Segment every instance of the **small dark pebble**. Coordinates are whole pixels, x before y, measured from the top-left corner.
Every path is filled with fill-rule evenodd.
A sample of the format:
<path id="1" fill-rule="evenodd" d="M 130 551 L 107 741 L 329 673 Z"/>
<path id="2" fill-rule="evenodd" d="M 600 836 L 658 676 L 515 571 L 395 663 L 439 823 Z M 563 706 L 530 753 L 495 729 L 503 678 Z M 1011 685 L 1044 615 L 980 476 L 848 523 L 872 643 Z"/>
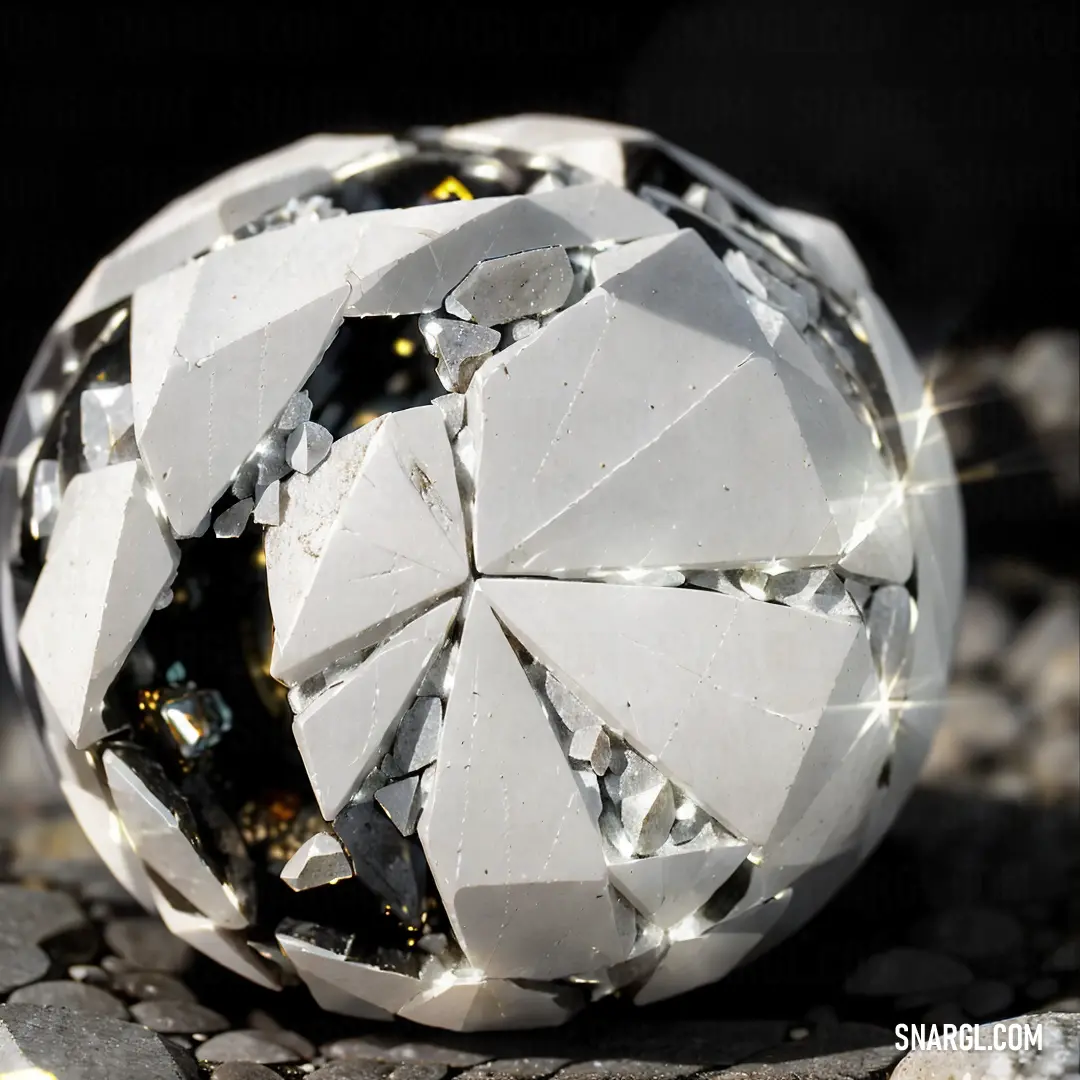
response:
<path id="1" fill-rule="evenodd" d="M 103 935 L 107 946 L 120 957 L 143 969 L 177 973 L 183 971 L 193 959 L 193 950 L 174 935 L 158 920 L 148 917 L 133 917 L 111 921 L 104 927 Z"/>
<path id="2" fill-rule="evenodd" d="M 84 964 L 76 964 L 68 968 L 68 976 L 73 980 L 80 982 L 94 984 L 104 984 L 109 982 L 109 975 L 101 966 Z"/>
<path id="3" fill-rule="evenodd" d="M 9 1004 L 24 1004 L 63 1008 L 83 1014 L 123 1020 L 128 1019 L 128 1010 L 121 1001 L 103 989 L 87 984 L 69 981 L 44 981 L 17 990 L 8 997 Z"/>
<path id="4" fill-rule="evenodd" d="M 118 975 L 134 971 L 141 970 L 138 965 L 130 961 L 114 955 L 106 955 L 99 961 L 101 968 L 111 975 Z"/>
<path id="5" fill-rule="evenodd" d="M 231 1061 L 250 1061 L 262 1064 L 274 1064 L 300 1061 L 306 1056 L 277 1039 L 278 1033 L 270 1033 L 248 1029 L 243 1029 L 217 1034 L 197 1048 L 196 1054 L 199 1060 L 213 1063 Z"/>
<path id="6" fill-rule="evenodd" d="M 327 1058 L 333 1060 L 371 1060 L 402 1063 L 431 1063 L 456 1068 L 469 1068 L 490 1060 L 491 1055 L 458 1049 L 434 1043 L 418 1042 L 403 1043 L 389 1035 L 378 1034 L 341 1039 L 321 1046 L 321 1052 Z"/>
<path id="7" fill-rule="evenodd" d="M 117 974 L 113 980 L 113 988 L 118 992 L 142 1001 L 156 1001 L 161 1000 L 193 1002 L 197 1000 L 192 991 L 175 976 L 163 972 L 145 971 L 129 971 Z"/>
<path id="8" fill-rule="evenodd" d="M 262 1065 L 251 1062 L 229 1061 L 215 1067 L 211 1075 L 211 1080 L 280 1080 L 279 1074 Z"/>
<path id="9" fill-rule="evenodd" d="M 153 1030 L 165 1034 L 209 1034 L 226 1030 L 229 1025 L 228 1020 L 215 1011 L 195 1003 L 175 1000 L 143 1001 L 131 1006 L 131 1015 L 136 1021 Z"/>
<path id="10" fill-rule="evenodd" d="M 0 994 L 35 981 L 48 973 L 51 963 L 49 956 L 36 945 L 0 936 Z"/>
<path id="11" fill-rule="evenodd" d="M 475 1066 L 459 1076 L 458 1080 L 524 1080 L 540 1080 L 553 1075 L 569 1063 L 566 1058 L 528 1057 L 515 1059 L 498 1059 Z"/>
<path id="12" fill-rule="evenodd" d="M 355 1061 L 339 1061 L 324 1065 L 311 1074 L 311 1080 L 388 1080 L 395 1068 L 394 1064 L 371 1061 L 357 1060 Z"/>

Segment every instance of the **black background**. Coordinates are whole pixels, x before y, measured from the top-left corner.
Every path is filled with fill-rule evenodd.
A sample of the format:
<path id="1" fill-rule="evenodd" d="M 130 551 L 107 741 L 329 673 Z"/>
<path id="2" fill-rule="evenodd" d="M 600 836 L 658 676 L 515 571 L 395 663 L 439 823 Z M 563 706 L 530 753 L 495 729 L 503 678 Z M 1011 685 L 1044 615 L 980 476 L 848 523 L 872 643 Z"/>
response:
<path id="1" fill-rule="evenodd" d="M 605 117 L 653 128 L 724 167 L 772 199 L 831 215 L 848 230 L 917 351 L 946 344 L 1011 344 L 1031 328 L 1077 325 L 1076 4 L 1058 0 L 1006 4 L 740 0 L 736 2 L 444 4 L 143 5 L 119 8 L 6 5 L 2 14 L 3 142 L 9 149 L 0 174 L 0 211 L 4 228 L 0 405 L 4 409 L 37 342 L 93 263 L 164 202 L 230 165 L 315 130 L 382 130 L 539 109 Z M 1050 498 L 1017 500 L 1009 490 L 984 486 L 967 501 L 983 547 L 1012 552 L 1031 542 L 1065 553 L 1073 518 Z"/>

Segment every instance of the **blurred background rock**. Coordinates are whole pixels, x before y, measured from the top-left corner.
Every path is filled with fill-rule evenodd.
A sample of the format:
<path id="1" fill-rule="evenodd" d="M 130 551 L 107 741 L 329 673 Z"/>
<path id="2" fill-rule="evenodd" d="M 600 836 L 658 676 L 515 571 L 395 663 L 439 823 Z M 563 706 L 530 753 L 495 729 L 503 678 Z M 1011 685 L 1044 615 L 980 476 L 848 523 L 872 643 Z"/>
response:
<path id="1" fill-rule="evenodd" d="M 74 12 L 8 4 L 0 30 L 0 106 L 7 159 L 0 181 L 3 220 L 0 410 L 5 411 L 41 335 L 95 260 L 168 199 L 230 165 L 313 130 L 375 130 L 525 111 L 565 111 L 649 126 L 720 165 L 773 199 L 834 217 L 847 229 L 934 381 L 963 484 L 969 539 L 969 587 L 946 717 L 916 793 L 883 845 L 832 904 L 798 936 L 719 985 L 625 1018 L 617 1006 L 588 1033 L 588 1054 L 714 1064 L 759 1055 L 764 1076 L 809 1075 L 797 1062 L 815 1053 L 820 1075 L 879 1075 L 890 1064 L 888 1028 L 897 1021 L 980 1021 L 1036 1009 L 1080 1010 L 1080 563 L 1080 373 L 1077 330 L 1076 5 L 1048 0 L 982 7 L 963 3 L 757 2 L 584 5 L 552 1 L 496 16 L 483 7 L 299 9 L 293 18 L 232 4 L 205 14 L 176 4 Z M 70 968 L 117 952 L 117 920 L 130 913 L 64 813 L 3 677 L 0 729 L 0 878 L 67 890 L 82 901 L 96 945 L 49 951 L 50 974 L 72 982 Z M 366 1045 L 332 1049 L 346 1032 L 292 994 L 270 1000 L 197 962 L 183 976 L 235 1028 L 261 1031 L 275 1061 L 353 1054 L 462 1070 L 473 1058 Z M 572 1056 L 586 1037 L 574 1028 L 557 1036 L 525 1037 L 499 1054 Z M 265 1032 L 281 1022 L 304 1034 L 289 1052 Z M 131 1006 L 138 998 L 106 972 L 108 991 Z"/>

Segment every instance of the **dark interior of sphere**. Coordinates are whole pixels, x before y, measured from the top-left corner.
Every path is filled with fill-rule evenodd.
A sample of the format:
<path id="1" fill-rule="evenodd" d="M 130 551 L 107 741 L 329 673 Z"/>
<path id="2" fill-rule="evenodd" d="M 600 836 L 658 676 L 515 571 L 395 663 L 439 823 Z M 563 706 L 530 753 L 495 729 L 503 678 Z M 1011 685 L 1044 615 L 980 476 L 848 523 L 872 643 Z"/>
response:
<path id="1" fill-rule="evenodd" d="M 285 917 L 343 931 L 354 955 L 371 955 L 376 948 L 406 947 L 418 937 L 418 925 L 405 926 L 356 878 L 296 894 L 278 878 L 285 861 L 322 823 L 291 728 L 293 718 L 284 687 L 268 674 L 273 635 L 260 528 L 251 524 L 240 538 L 221 540 L 210 529 L 203 536 L 179 541 L 181 557 L 172 603 L 154 614 L 106 697 L 105 714 L 111 740 L 139 748 L 160 764 L 190 805 L 208 861 L 223 868 L 226 859 L 214 843 L 214 819 L 222 813 L 239 827 L 253 865 L 257 927 L 268 933 Z M 435 360 L 423 346 L 416 316 L 346 319 L 306 387 L 313 403 L 312 418 L 339 438 L 383 413 L 425 404 L 445 392 L 435 374 Z M 348 179 L 326 195 L 348 212 L 520 193 L 539 177 L 540 172 L 486 156 L 423 151 Z M 107 340 L 82 351 L 83 364 L 43 440 L 38 459 L 58 459 L 64 484 L 83 469 L 79 396 L 93 384 L 130 382 L 130 320 L 113 313 L 119 324 Z M 187 753 L 163 721 L 157 703 L 195 689 L 218 692 L 232 723 L 215 744 L 196 754 Z M 30 490 L 23 503 L 20 561 L 15 571 L 24 603 L 42 566 L 45 546 L 30 534 Z M 423 928 L 434 933 L 448 929 L 434 890 L 428 883 Z M 213 511 L 214 517 L 236 500 L 227 491 Z M 414 835 L 408 841 L 422 866 L 424 856 Z"/>

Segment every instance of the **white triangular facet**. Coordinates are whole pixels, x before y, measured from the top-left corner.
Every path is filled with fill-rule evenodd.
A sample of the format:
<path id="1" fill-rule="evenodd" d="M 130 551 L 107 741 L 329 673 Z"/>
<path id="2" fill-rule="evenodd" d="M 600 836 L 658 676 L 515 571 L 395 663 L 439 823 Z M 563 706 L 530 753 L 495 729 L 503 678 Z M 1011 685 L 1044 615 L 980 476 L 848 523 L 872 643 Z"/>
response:
<path id="1" fill-rule="evenodd" d="M 42 693 L 69 737 L 81 749 L 105 734 L 101 711 L 104 696 L 152 613 L 158 596 L 173 580 L 180 559 L 176 544 L 165 532 L 147 498 L 145 475 L 137 462 L 127 462 L 75 476 L 66 489 L 44 568 L 39 576 L 20 629 L 19 640 Z"/>
<path id="2" fill-rule="evenodd" d="M 724 841 L 717 838 L 710 843 L 699 845 L 693 842 L 684 846 L 647 857 L 613 862 L 609 868 L 613 884 L 651 921 L 667 929 L 701 907 L 741 864 L 750 850 L 749 844 L 732 839 Z"/>
<path id="3" fill-rule="evenodd" d="M 643 1005 L 666 999 L 722 978 L 746 957 L 781 918 L 791 899 L 791 892 L 787 891 L 739 916 L 721 923 L 706 934 L 672 941 L 656 969 L 634 999 L 635 1004 Z"/>
<path id="4" fill-rule="evenodd" d="M 277 990 L 281 988 L 280 972 L 251 948 L 240 932 L 223 929 L 206 916 L 192 911 L 183 911 L 173 906 L 156 886 L 150 885 L 154 904 L 159 915 L 172 934 L 213 961 L 266 989 Z"/>
<path id="5" fill-rule="evenodd" d="M 210 247 L 217 239 L 293 198 L 327 186 L 335 169 L 369 155 L 391 151 L 396 141 L 387 135 L 364 136 L 315 134 L 229 170 L 164 207 L 96 266 L 58 320 L 58 328 L 70 326 L 132 294 L 139 287 Z"/>
<path id="6" fill-rule="evenodd" d="M 275 627 L 271 673 L 288 684 L 304 680 L 334 661 L 379 641 L 420 606 L 461 585 L 468 575 L 463 520 L 452 454 L 441 411 L 434 405 L 396 412 L 337 441 L 327 459 L 312 476 L 293 475 L 285 486 L 285 507 L 280 524 L 267 534 L 265 545 L 268 586 Z"/>
<path id="7" fill-rule="evenodd" d="M 262 236 L 215 253 L 138 288 L 132 301 L 131 362 L 136 441 L 177 535 L 193 535 L 202 519 L 230 482 L 234 473 L 309 376 L 338 329 L 350 286 L 323 261 L 325 233 L 314 226 L 265 235 L 278 243 L 268 253 Z"/>
<path id="8" fill-rule="evenodd" d="M 348 672 L 340 682 L 322 693 L 294 719 L 293 732 L 320 810 L 327 820 L 333 819 L 355 792 L 363 777 L 376 765 L 388 749 L 397 722 L 407 710 L 433 658 L 445 640 L 446 633 L 457 612 L 460 601 L 453 598 L 412 621 L 387 640 L 358 667 Z"/>
<path id="9" fill-rule="evenodd" d="M 416 977 L 347 958 L 341 954 L 286 933 L 278 933 L 277 942 L 318 1004 L 329 1011 L 363 1019 L 390 1020 L 396 1011 L 423 991 L 426 985 Z"/>
<path id="10" fill-rule="evenodd" d="M 46 699 L 40 701 L 43 722 L 42 737 L 56 767 L 59 786 L 81 829 L 98 855 L 124 889 L 149 911 L 153 911 L 152 885 L 145 868 L 124 833 L 110 804 L 105 786 L 89 755 L 76 749 L 56 718 Z"/>
<path id="11" fill-rule="evenodd" d="M 218 878 L 186 833 L 174 808 L 166 805 L 131 764 L 109 749 L 102 757 L 102 763 L 109 786 L 110 794 L 126 835 L 140 858 L 201 913 L 223 929 L 243 929 L 248 923 L 233 889 Z"/>
<path id="12" fill-rule="evenodd" d="M 641 256 L 532 336 L 503 350 L 475 376 L 468 393 L 469 428 L 479 437 L 474 538 L 477 566 L 482 573 L 572 576 L 594 568 L 711 567 L 785 558 L 828 560 L 840 554 L 840 540 L 796 417 L 775 369 L 775 357 L 726 269 L 696 234 L 685 230 L 659 246 L 653 239 L 640 242 Z"/>
<path id="13" fill-rule="evenodd" d="M 871 438 L 871 433 L 821 367 L 819 360 L 784 315 L 751 296 L 746 302 L 779 359 L 776 369 L 782 382 L 832 514 L 841 543 L 840 565 L 850 572 L 885 581 L 904 582 L 911 576 L 913 552 L 904 506 L 905 490 L 899 477 L 891 475 Z"/>
<path id="14" fill-rule="evenodd" d="M 615 184 L 625 184 L 624 144 L 644 144 L 652 138 L 651 133 L 639 128 L 581 118 L 541 114 L 524 114 L 516 116 L 483 121 L 446 128 L 441 137 L 450 145 L 474 148 L 510 148 L 528 153 L 549 156 L 575 166 Z"/>
<path id="15" fill-rule="evenodd" d="M 619 961 L 622 952 L 598 829 L 547 716 L 479 586 L 468 607 L 453 687 L 450 694 L 432 788 L 417 831 L 459 943 L 471 965 L 495 977 L 555 978 Z"/>
<path id="16" fill-rule="evenodd" d="M 762 844 L 775 826 L 816 729 L 828 712 L 846 707 L 835 695 L 855 652 L 869 654 L 860 622 L 708 591 L 555 581 L 493 579 L 484 583 L 485 594 L 508 629 L 576 695 L 733 833 Z"/>
<path id="17" fill-rule="evenodd" d="M 567 996 L 501 979 L 455 978 L 426 990 L 400 1009 L 398 1016 L 431 1027 L 463 1032 L 485 1030 L 521 1030 L 556 1026 L 568 1020 L 574 1011 L 562 999 Z"/>

